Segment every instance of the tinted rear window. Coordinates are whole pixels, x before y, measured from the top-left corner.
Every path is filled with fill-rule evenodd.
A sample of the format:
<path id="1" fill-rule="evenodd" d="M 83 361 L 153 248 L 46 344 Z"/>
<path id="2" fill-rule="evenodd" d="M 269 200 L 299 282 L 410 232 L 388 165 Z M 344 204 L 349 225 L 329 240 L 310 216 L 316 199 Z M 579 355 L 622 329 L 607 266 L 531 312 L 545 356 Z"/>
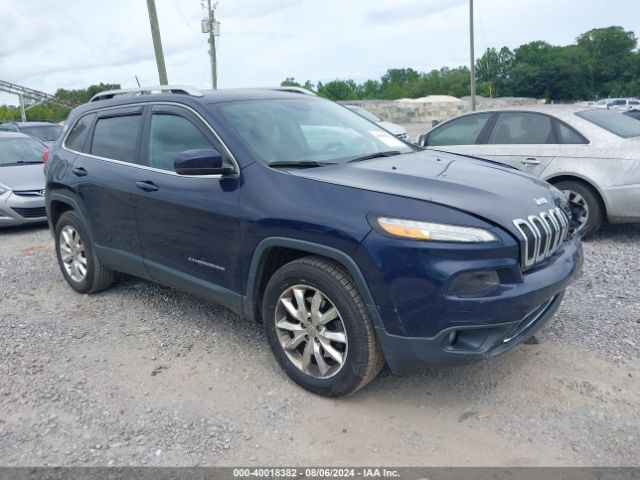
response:
<path id="1" fill-rule="evenodd" d="M 493 129 L 493 131 L 488 143 L 491 144 L 551 144 L 556 143 L 553 133 L 553 125 L 551 117 L 537 113 L 525 112 L 509 112 L 507 113 L 501 113 Z"/>
<path id="2" fill-rule="evenodd" d="M 94 131 L 91 153 L 98 156 L 132 163 L 136 163 L 136 149 L 138 133 L 141 123 L 141 115 L 125 115 L 98 119 Z"/>
<path id="3" fill-rule="evenodd" d="M 618 136 L 625 138 L 640 136 L 640 122 L 625 115 L 607 110 L 597 109 L 579 111 L 574 114 Z"/>
<path id="4" fill-rule="evenodd" d="M 82 117 L 76 122 L 66 139 L 65 145 L 69 149 L 82 152 L 88 133 L 90 127 L 96 114 L 90 114 Z"/>

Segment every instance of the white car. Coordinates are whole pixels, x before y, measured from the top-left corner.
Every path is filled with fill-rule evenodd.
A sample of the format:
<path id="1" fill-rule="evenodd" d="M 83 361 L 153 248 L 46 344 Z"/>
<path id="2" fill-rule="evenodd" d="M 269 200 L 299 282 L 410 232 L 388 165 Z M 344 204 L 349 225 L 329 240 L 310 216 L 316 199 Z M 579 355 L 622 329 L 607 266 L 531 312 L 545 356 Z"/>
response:
<path id="1" fill-rule="evenodd" d="M 367 110 L 361 107 L 353 105 L 345 105 L 345 107 L 351 110 L 359 115 L 364 118 L 376 124 L 390 133 L 404 141 L 408 141 L 409 139 L 408 134 L 405 128 L 399 125 L 389 122 L 383 120 Z"/>
<path id="2" fill-rule="evenodd" d="M 508 164 L 546 180 L 564 192 L 575 210 L 581 227 L 595 232 L 605 221 L 612 223 L 640 222 L 640 122 L 617 112 L 590 107 L 547 105 L 476 112 L 457 117 L 442 123 L 419 137 L 418 144 L 425 147 L 484 158 Z"/>
<path id="3" fill-rule="evenodd" d="M 600 108 L 606 108 L 612 110 L 623 111 L 627 111 L 632 109 L 636 109 L 640 108 L 640 100 L 633 98 L 617 98 L 613 99 L 602 100 L 593 104 L 593 106 Z"/>

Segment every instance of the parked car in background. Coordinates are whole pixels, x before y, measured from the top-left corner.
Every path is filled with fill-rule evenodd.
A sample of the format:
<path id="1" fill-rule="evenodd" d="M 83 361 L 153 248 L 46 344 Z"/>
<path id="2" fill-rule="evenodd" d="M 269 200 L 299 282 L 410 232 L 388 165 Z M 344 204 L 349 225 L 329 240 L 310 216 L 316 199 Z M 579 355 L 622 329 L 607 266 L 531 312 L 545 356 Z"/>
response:
<path id="1" fill-rule="evenodd" d="M 52 145 L 62 132 L 63 128 L 61 125 L 49 122 L 40 122 L 31 121 L 27 122 L 4 122 L 0 123 L 0 131 L 6 131 L 23 133 L 36 138 L 48 146 Z"/>
<path id="2" fill-rule="evenodd" d="M 595 231 L 606 221 L 613 223 L 640 222 L 640 123 L 625 115 L 607 110 L 577 106 L 547 106 L 476 112 L 454 118 L 437 126 L 419 138 L 418 144 L 425 147 L 481 157 L 508 164 L 546 180 L 565 192 L 579 217 L 581 227 Z"/>
<path id="3" fill-rule="evenodd" d="M 611 99 L 601 100 L 593 104 L 594 107 L 611 109 L 609 110 L 625 111 L 636 108 L 640 108 L 640 100 L 633 98 L 617 98 Z"/>
<path id="4" fill-rule="evenodd" d="M 27 135 L 20 133 L 0 132 L 0 227 L 7 226 L 13 226 L 30 223 L 41 223 L 47 220 L 45 211 L 44 198 L 45 181 L 43 155 L 47 148 L 43 143 Z"/>
<path id="5" fill-rule="evenodd" d="M 558 309 L 566 288 L 581 270 L 582 248 L 566 198 L 546 183 L 508 167 L 481 160 L 419 149 L 337 104 L 313 95 L 263 89 L 202 91 L 186 87 L 164 86 L 130 91 L 103 92 L 70 113 L 68 131 L 48 152 L 46 204 L 61 272 L 70 287 L 83 294 L 96 292 L 109 287 L 117 270 L 176 287 L 223 304 L 245 317 L 261 319 L 274 356 L 292 380 L 314 393 L 333 397 L 352 393 L 374 379 L 386 361 L 393 372 L 402 373 L 423 365 L 455 364 L 493 357 L 533 336 Z"/>
<path id="6" fill-rule="evenodd" d="M 409 140 L 408 134 L 405 128 L 397 124 L 385 121 L 375 115 L 367 110 L 361 107 L 353 105 L 345 105 L 345 107 L 351 110 L 366 119 L 377 124 L 379 126 L 391 133 L 397 137 L 405 141 Z"/>

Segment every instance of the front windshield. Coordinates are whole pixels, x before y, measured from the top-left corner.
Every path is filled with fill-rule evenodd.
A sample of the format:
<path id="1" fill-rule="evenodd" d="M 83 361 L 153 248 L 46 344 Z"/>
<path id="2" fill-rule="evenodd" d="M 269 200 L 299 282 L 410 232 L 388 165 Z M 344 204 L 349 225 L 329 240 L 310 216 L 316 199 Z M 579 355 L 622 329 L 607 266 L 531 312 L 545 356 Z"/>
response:
<path id="1" fill-rule="evenodd" d="M 35 163 L 43 163 L 42 155 L 46 148 L 39 142 L 33 139 L 26 137 L 18 138 L 14 137 L 12 138 L 0 138 L 0 166 L 4 166 L 24 164 Z"/>
<path id="2" fill-rule="evenodd" d="M 360 157 L 391 152 L 406 153 L 414 151 L 409 145 L 345 108 L 331 102 L 313 97 L 254 100 L 210 104 L 212 111 L 221 116 L 224 122 L 251 153 L 264 163 L 271 164 L 275 162 L 344 163 Z"/>
<path id="3" fill-rule="evenodd" d="M 45 125 L 41 126 L 25 126 L 21 127 L 21 132 L 30 135 L 39 139 L 46 142 L 53 142 L 57 140 L 63 129 L 63 127 L 59 125 Z"/>
<path id="4" fill-rule="evenodd" d="M 579 111 L 576 115 L 620 137 L 627 138 L 640 136 L 640 122 L 621 113 L 608 110 L 594 109 Z"/>

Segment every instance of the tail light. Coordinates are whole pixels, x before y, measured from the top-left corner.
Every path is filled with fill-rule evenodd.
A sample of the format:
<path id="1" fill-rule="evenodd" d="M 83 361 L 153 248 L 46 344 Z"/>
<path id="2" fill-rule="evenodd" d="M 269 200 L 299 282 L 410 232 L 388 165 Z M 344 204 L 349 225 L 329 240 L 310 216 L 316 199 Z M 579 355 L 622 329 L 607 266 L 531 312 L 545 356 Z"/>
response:
<path id="1" fill-rule="evenodd" d="M 46 164 L 48 160 L 49 152 L 48 148 L 47 150 L 44 151 L 42 155 L 43 162 Z"/>

